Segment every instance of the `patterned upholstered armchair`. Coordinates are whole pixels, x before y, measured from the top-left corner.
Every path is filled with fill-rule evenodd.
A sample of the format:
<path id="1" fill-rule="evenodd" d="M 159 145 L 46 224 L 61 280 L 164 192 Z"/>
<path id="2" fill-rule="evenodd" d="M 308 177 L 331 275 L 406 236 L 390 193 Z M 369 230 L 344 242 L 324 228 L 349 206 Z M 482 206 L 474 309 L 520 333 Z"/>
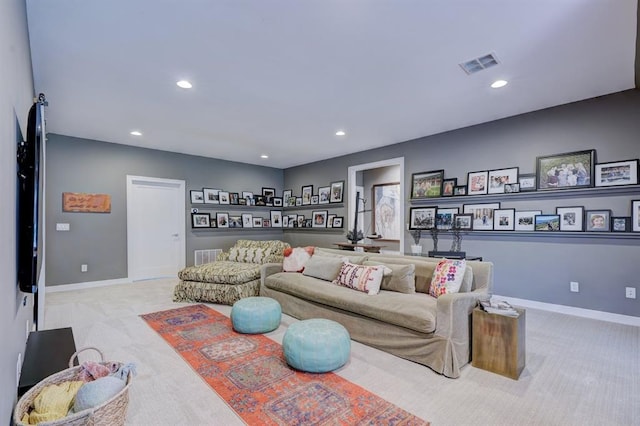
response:
<path id="1" fill-rule="evenodd" d="M 278 240 L 257 241 L 249 240 L 238 240 L 234 246 L 221 254 L 215 262 L 196 266 L 187 267 L 178 273 L 179 282 L 174 289 L 173 302 L 206 302 L 233 305 L 236 301 L 245 297 L 258 296 L 260 288 L 260 269 L 262 264 L 269 263 L 279 263 L 283 261 L 283 250 L 291 246 L 289 244 Z"/>

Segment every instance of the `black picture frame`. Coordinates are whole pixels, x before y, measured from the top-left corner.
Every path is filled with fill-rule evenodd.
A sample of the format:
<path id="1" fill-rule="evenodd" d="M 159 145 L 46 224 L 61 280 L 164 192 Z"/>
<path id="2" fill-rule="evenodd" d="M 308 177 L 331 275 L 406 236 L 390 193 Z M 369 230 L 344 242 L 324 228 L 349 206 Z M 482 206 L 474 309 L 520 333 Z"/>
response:
<path id="1" fill-rule="evenodd" d="M 245 228 L 253 228 L 253 215 L 250 213 L 243 213 L 241 214 L 242 222 L 242 227 Z"/>
<path id="2" fill-rule="evenodd" d="M 318 192 L 319 204 L 330 204 L 331 188 L 330 186 L 323 186 L 325 187 L 320 187 L 318 188 Z"/>
<path id="3" fill-rule="evenodd" d="M 313 185 L 306 185 L 301 187 L 301 197 L 302 201 L 301 205 L 310 205 L 311 203 L 311 198 L 313 194 Z"/>
<path id="4" fill-rule="evenodd" d="M 436 211 L 435 226 L 440 230 L 447 230 L 453 228 L 453 220 L 455 215 L 459 213 L 459 208 L 457 207 L 442 208 L 438 207 Z"/>
<path id="5" fill-rule="evenodd" d="M 633 159 L 629 160 L 596 164 L 594 174 L 594 185 L 597 187 L 624 186 L 638 184 L 638 179 L 639 159 Z"/>
<path id="6" fill-rule="evenodd" d="M 450 197 L 455 195 L 455 188 L 457 185 L 457 178 L 450 178 L 446 179 L 443 179 L 442 183 L 441 196 L 444 197 Z"/>
<path id="7" fill-rule="evenodd" d="M 219 200 L 219 204 L 224 205 L 229 205 L 230 203 L 230 199 L 229 192 L 227 191 L 219 191 L 218 194 Z"/>
<path id="8" fill-rule="evenodd" d="M 631 228 L 632 232 L 640 232 L 640 200 L 631 200 L 631 216 L 630 214 L 631 220 Z"/>
<path id="9" fill-rule="evenodd" d="M 631 217 L 627 216 L 623 217 L 619 216 L 611 217 L 611 232 L 630 232 L 631 228 Z"/>
<path id="10" fill-rule="evenodd" d="M 413 173 L 411 179 L 411 199 L 416 199 L 437 198 L 441 196 L 442 190 L 442 185 L 444 178 L 444 169 L 435 170 Z"/>
<path id="11" fill-rule="evenodd" d="M 409 215 L 410 216 L 409 227 L 410 230 L 425 230 L 432 229 L 435 225 L 436 218 L 437 206 L 429 206 L 427 207 L 411 207 Z"/>
<path id="12" fill-rule="evenodd" d="M 283 207 L 287 207 L 292 206 L 294 205 L 290 205 L 289 202 L 292 196 L 292 191 L 291 189 L 287 189 L 283 191 L 283 197 L 282 195 L 283 203 Z"/>
<path id="13" fill-rule="evenodd" d="M 519 167 L 509 167 L 511 168 L 506 168 L 491 170 L 488 171 L 488 187 L 487 194 L 501 194 L 505 193 L 504 185 L 509 184 L 518 183 Z"/>
<path id="14" fill-rule="evenodd" d="M 596 149 L 592 149 L 537 157 L 536 162 L 536 180 L 537 190 L 541 191 L 550 190 L 559 190 L 581 188 L 593 187 L 593 179 L 596 160 Z"/>
<path id="15" fill-rule="evenodd" d="M 537 190 L 536 179 L 536 173 L 528 173 L 526 174 L 519 174 L 518 180 L 519 186 L 519 192 L 528 192 Z"/>
<path id="16" fill-rule="evenodd" d="M 203 188 L 204 202 L 204 204 L 219 204 L 219 197 L 218 195 L 221 190 L 220 189 L 210 188 Z"/>
<path id="17" fill-rule="evenodd" d="M 487 194 L 488 188 L 488 170 L 468 172 L 467 177 L 467 195 L 482 195 Z"/>
<path id="18" fill-rule="evenodd" d="M 191 216 L 192 228 L 209 228 L 211 227 L 210 220 L 210 214 L 208 213 L 192 213 Z"/>
<path id="19" fill-rule="evenodd" d="M 330 203 L 343 203 L 344 191 L 344 180 L 339 181 L 335 181 L 330 183 Z"/>
<path id="20" fill-rule="evenodd" d="M 538 232 L 552 232 L 559 231 L 560 216 L 556 214 L 542 214 L 540 215 L 535 215 L 534 220 L 534 230 Z"/>
<path id="21" fill-rule="evenodd" d="M 328 213 L 327 209 L 322 211 L 312 211 L 312 227 L 317 228 L 326 228 L 327 226 L 327 219 Z"/>
<path id="22" fill-rule="evenodd" d="M 565 232 L 580 232 L 584 231 L 584 206 L 563 206 L 561 207 L 556 207 L 556 212 L 560 217 L 560 226 L 559 230 Z"/>
<path id="23" fill-rule="evenodd" d="M 493 230 L 493 218 L 494 216 L 493 211 L 501 208 L 500 202 L 494 202 L 491 203 L 463 204 L 462 213 L 471 214 L 473 215 L 473 224 L 472 226 L 474 231 L 488 231 Z"/>
<path id="24" fill-rule="evenodd" d="M 493 212 L 493 216 L 494 221 L 493 226 L 494 230 L 499 231 L 514 231 L 515 227 L 515 208 L 502 208 L 500 209 L 495 209 Z"/>
<path id="25" fill-rule="evenodd" d="M 217 227 L 220 228 L 229 228 L 229 213 L 227 212 L 217 212 L 216 215 L 216 219 Z"/>
<path id="26" fill-rule="evenodd" d="M 243 221 L 241 215 L 230 215 L 229 218 L 229 228 L 243 228 Z"/>
<path id="27" fill-rule="evenodd" d="M 457 185 L 454 189 L 454 196 L 466 196 L 467 194 L 467 186 L 465 185 Z"/>
<path id="28" fill-rule="evenodd" d="M 271 210 L 270 213 L 270 221 L 271 227 L 277 228 L 281 228 L 283 227 L 282 220 L 282 211 L 280 210 Z"/>
<path id="29" fill-rule="evenodd" d="M 266 187 L 262 187 L 262 196 L 264 196 L 266 205 L 273 205 L 273 200 L 272 202 L 273 197 L 275 197 L 276 192 L 275 188 Z"/>
<path id="30" fill-rule="evenodd" d="M 453 222 L 454 220 L 453 227 L 454 229 L 465 230 L 473 230 L 473 215 L 469 213 L 460 213 L 454 215 Z"/>
<path id="31" fill-rule="evenodd" d="M 345 219 L 341 216 L 337 216 L 335 217 L 334 217 L 332 225 L 333 228 L 342 228 L 343 226 L 343 219 Z"/>
<path id="32" fill-rule="evenodd" d="M 230 192 L 229 195 L 229 200 L 231 205 L 239 205 L 239 193 L 235 192 Z"/>
<path id="33" fill-rule="evenodd" d="M 585 231 L 590 232 L 610 232 L 611 228 L 611 210 L 607 209 L 599 209 L 597 210 L 587 210 L 585 213 Z"/>
<path id="34" fill-rule="evenodd" d="M 276 207 L 283 207 L 283 198 L 281 197 L 273 197 L 272 200 L 273 206 Z"/>
<path id="35" fill-rule="evenodd" d="M 515 214 L 514 223 L 514 231 L 524 231 L 526 232 L 535 230 L 535 215 L 542 215 L 542 210 L 528 210 L 520 211 L 516 210 Z"/>

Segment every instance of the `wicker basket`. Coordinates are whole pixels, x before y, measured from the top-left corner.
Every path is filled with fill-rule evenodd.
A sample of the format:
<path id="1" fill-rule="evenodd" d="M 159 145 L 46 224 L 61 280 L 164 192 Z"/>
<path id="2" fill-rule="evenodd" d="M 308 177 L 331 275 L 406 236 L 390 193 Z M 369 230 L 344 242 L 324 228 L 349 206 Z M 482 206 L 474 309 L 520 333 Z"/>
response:
<path id="1" fill-rule="evenodd" d="M 79 412 L 51 422 L 40 422 L 39 426 L 80 425 L 124 425 L 129 400 L 128 393 L 133 374 L 129 373 L 125 387 L 113 397 L 98 406 Z M 105 362 L 103 353 L 95 347 L 85 347 L 75 352 L 71 357 L 69 363 L 69 368 L 46 378 L 27 391 L 20 399 L 14 411 L 14 424 L 18 426 L 27 426 L 20 420 L 32 407 L 33 401 L 39 394 L 43 387 L 68 381 L 76 380 L 82 366 L 72 366 L 75 359 L 79 353 L 91 349 L 97 351 L 101 358 L 100 364 L 105 365 L 117 364 L 120 368 L 124 363 L 116 362 Z"/>

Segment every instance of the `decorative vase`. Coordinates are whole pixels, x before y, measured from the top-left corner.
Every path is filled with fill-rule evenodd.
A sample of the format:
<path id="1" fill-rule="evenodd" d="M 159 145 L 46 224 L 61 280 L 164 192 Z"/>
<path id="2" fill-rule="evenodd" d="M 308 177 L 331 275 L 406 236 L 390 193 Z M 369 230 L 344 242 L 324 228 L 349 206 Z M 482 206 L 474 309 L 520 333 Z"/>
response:
<path id="1" fill-rule="evenodd" d="M 420 245 L 419 245 L 413 244 L 415 245 L 411 245 L 411 253 L 414 255 L 418 255 L 422 254 L 422 248 L 424 248 Z"/>

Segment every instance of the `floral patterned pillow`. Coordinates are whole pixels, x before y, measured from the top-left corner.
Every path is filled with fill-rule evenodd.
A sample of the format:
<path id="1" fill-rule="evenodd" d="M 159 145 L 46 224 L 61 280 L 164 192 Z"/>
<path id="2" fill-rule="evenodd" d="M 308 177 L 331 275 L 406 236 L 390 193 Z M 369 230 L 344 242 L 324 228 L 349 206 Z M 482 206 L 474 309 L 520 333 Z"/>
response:
<path id="1" fill-rule="evenodd" d="M 455 293 L 459 292 L 464 276 L 466 268 L 466 261 L 462 260 L 442 259 L 437 265 L 432 277 L 431 285 L 429 290 L 429 294 L 436 298 L 444 294 Z"/>

